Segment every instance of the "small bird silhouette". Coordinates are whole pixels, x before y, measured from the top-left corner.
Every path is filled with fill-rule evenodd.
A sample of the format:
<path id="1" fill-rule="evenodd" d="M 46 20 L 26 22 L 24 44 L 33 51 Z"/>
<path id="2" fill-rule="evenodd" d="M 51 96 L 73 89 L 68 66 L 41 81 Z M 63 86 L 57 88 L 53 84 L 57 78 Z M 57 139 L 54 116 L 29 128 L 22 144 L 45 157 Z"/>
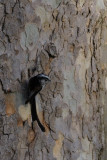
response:
<path id="1" fill-rule="evenodd" d="M 25 103 L 26 105 L 29 101 L 31 105 L 32 124 L 32 130 L 33 128 L 33 122 L 36 120 L 39 126 L 43 132 L 45 132 L 45 128 L 41 123 L 38 117 L 37 112 L 35 100 L 35 96 L 44 88 L 48 81 L 50 81 L 50 79 L 47 75 L 43 74 L 37 74 L 39 75 L 30 78 L 28 84 L 29 96 Z"/>

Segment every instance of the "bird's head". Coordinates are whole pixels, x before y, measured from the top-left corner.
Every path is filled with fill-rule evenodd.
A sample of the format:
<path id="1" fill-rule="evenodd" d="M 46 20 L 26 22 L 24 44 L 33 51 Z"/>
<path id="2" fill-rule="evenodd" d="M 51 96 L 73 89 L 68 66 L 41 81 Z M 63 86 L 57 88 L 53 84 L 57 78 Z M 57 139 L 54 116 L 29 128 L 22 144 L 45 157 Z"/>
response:
<path id="1" fill-rule="evenodd" d="M 38 74 L 37 77 L 42 87 L 43 87 L 50 81 L 51 81 L 49 77 L 47 75 L 43 74 Z"/>

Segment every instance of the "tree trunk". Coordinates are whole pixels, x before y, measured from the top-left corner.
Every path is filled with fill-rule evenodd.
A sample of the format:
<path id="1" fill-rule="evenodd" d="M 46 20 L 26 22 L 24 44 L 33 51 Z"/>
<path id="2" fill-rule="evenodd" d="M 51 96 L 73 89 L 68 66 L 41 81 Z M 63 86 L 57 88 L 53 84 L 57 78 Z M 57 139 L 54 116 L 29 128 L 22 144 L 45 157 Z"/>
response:
<path id="1" fill-rule="evenodd" d="M 5 160 L 106 160 L 107 154 L 107 115 L 107 97 L 107 42 L 107 2 L 103 0 L 22 0 L 0 0 L 0 159 Z M 27 94 L 27 82 L 30 77 L 40 73 L 45 73 L 50 77 L 51 81 L 38 95 L 36 104 L 38 110 L 38 114 L 42 124 L 45 126 L 46 132 L 42 132 L 36 122 L 34 122 L 34 132 L 31 128 L 31 113 L 29 104 L 25 105 Z"/>

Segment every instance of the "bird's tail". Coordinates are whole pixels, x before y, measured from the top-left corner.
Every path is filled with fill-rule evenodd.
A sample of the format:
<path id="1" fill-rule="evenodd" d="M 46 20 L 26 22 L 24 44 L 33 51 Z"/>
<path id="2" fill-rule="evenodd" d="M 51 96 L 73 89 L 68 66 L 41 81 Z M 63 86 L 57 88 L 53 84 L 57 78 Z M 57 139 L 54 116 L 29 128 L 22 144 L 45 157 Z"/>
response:
<path id="1" fill-rule="evenodd" d="M 45 128 L 44 127 L 41 123 L 38 117 L 37 112 L 35 101 L 35 98 L 32 98 L 30 102 L 31 102 L 31 108 L 32 122 L 32 128 L 33 126 L 33 121 L 35 121 L 36 120 L 39 126 L 43 132 L 45 132 Z"/>

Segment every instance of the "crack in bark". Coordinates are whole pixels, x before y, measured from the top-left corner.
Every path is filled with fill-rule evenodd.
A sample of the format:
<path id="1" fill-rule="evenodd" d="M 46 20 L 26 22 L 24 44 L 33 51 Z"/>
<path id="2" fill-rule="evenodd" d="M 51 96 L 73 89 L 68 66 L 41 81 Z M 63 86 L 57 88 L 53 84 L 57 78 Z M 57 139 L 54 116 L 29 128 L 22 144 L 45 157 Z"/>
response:
<path id="1" fill-rule="evenodd" d="M 1 79 L 0 78 L 0 82 L 2 89 L 2 90 L 4 93 L 5 94 L 8 92 L 5 90 Z"/>

